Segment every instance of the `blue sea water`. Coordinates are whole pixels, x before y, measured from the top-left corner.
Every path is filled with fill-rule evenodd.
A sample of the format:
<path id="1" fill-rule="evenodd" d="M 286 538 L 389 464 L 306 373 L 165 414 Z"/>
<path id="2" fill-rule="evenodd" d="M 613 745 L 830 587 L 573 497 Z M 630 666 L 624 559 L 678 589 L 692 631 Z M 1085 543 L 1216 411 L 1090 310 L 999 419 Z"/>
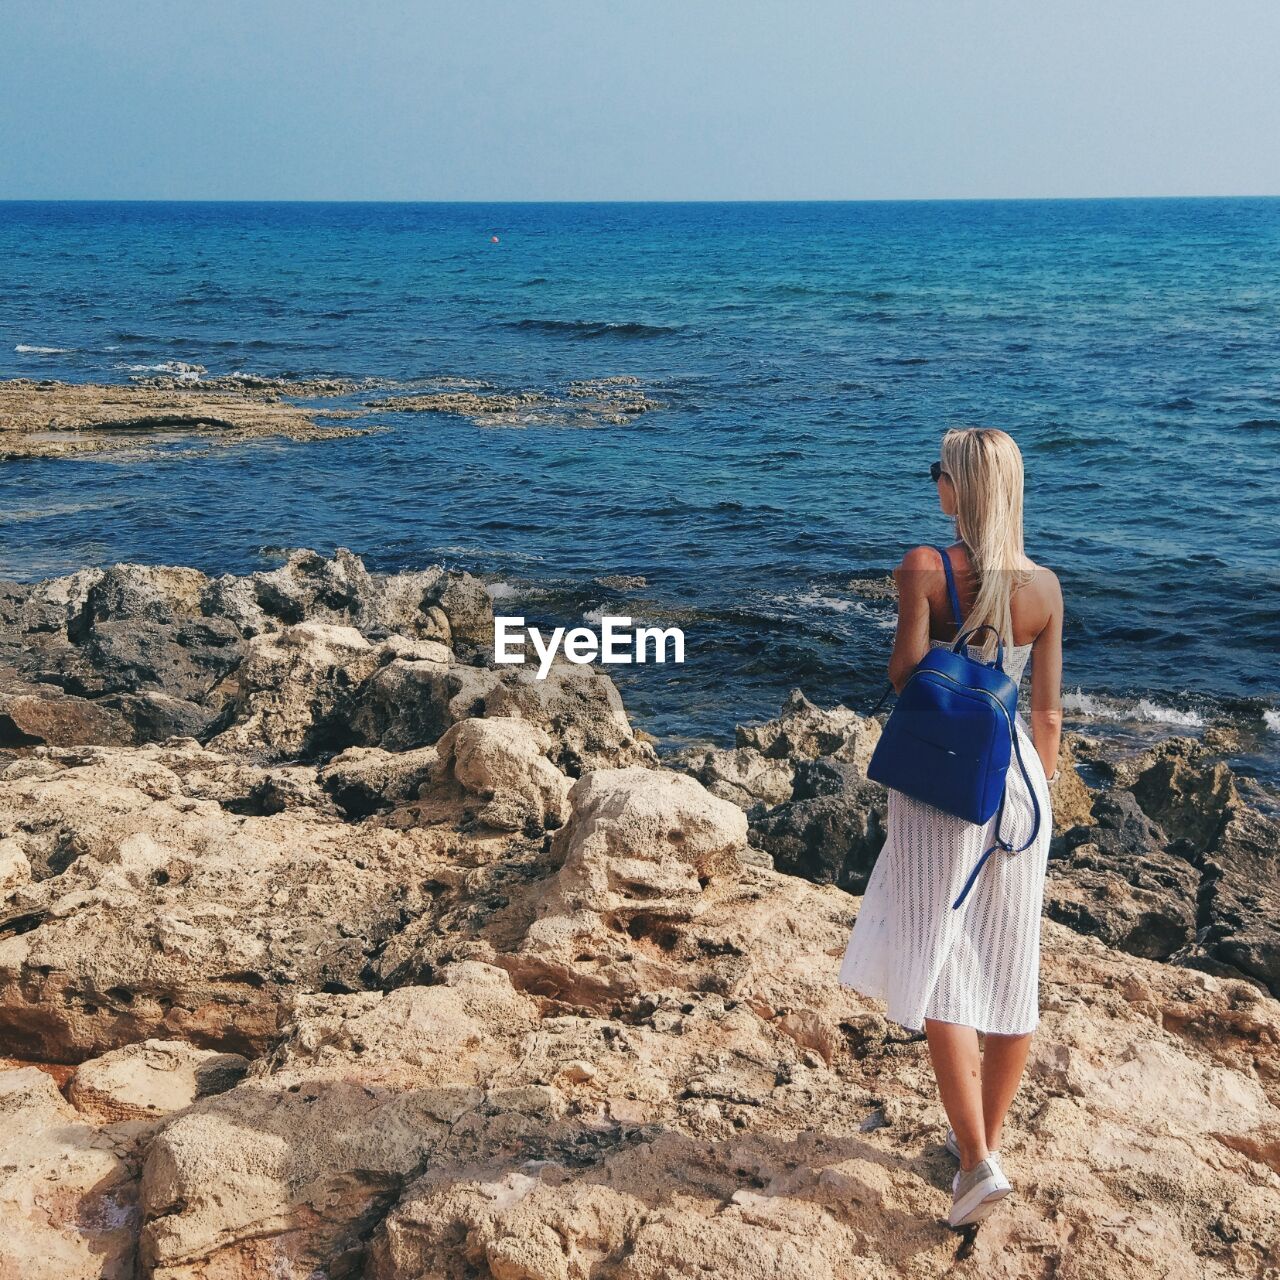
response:
<path id="1" fill-rule="evenodd" d="M 908 546 L 950 538 L 926 470 L 948 425 L 999 425 L 1015 435 L 1026 457 L 1026 548 L 1061 576 L 1067 607 L 1064 680 L 1070 709 L 1128 723 L 1194 727 L 1224 717 L 1246 731 L 1237 764 L 1274 781 L 1280 749 L 1277 576 L 1280 518 L 1280 199 L 1177 200 L 766 204 L 0 204 L 0 376 L 119 381 L 175 360 L 226 373 L 483 380 L 503 390 L 563 393 L 569 381 L 631 375 L 664 407 L 617 426 L 533 420 L 514 430 L 447 415 L 371 412 L 380 433 L 305 444 L 274 440 L 197 451 L 177 441 L 158 452 L 0 463 L 0 576 L 32 579 L 127 559 L 244 573 L 276 563 L 284 546 L 350 547 L 378 571 L 442 562 L 487 576 L 507 611 L 569 626 L 603 611 L 683 625 L 689 643 L 684 667 L 616 669 L 635 721 L 670 744 L 775 714 L 789 688 L 865 706 L 883 683 L 894 605 L 849 590 L 852 576 L 893 566 Z M 601 585 L 607 575 L 641 575 L 644 586 Z"/>

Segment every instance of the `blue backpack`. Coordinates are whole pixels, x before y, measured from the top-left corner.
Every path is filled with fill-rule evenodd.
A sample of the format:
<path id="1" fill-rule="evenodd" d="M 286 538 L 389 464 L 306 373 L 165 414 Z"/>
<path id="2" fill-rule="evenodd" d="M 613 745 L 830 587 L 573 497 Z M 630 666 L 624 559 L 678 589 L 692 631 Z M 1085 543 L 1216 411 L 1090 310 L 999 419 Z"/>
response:
<path id="1" fill-rule="evenodd" d="M 866 771 L 869 778 L 973 824 L 984 825 L 998 812 L 995 843 L 983 853 L 952 907 L 959 908 L 989 856 L 998 848 L 1014 853 L 1027 849 L 1037 837 L 1041 821 L 1039 801 L 1023 761 L 1015 728 L 1018 687 L 1003 670 L 1003 644 L 997 633 L 996 659 L 990 663 L 968 657 L 965 647 L 972 637 L 992 628 L 987 624 L 965 632 L 952 568 L 946 548 L 936 547 L 943 559 L 950 606 L 959 633 L 951 648 L 931 648 L 910 674 L 882 731 Z M 1034 809 L 1034 826 L 1029 840 L 1017 847 L 1000 836 L 1011 753 L 1015 755 L 1028 785 Z"/>

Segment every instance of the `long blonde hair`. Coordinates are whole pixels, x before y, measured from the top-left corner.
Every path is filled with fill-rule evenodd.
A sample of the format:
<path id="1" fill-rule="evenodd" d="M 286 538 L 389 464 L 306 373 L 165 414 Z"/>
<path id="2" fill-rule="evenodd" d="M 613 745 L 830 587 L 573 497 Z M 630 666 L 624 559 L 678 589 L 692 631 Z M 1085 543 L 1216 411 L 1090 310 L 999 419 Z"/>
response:
<path id="1" fill-rule="evenodd" d="M 950 477 L 956 493 L 955 535 L 966 545 L 978 582 L 977 596 L 964 621 L 966 631 L 985 623 L 995 628 L 1007 648 L 1014 646 L 1011 601 L 1014 591 L 1032 580 L 1035 568 L 1024 553 L 1023 530 L 1024 471 L 1021 452 L 1010 434 L 995 428 L 954 428 L 944 434 L 941 446 L 941 469 Z M 976 640 L 988 658 L 995 655 L 995 639 L 988 631 Z"/>

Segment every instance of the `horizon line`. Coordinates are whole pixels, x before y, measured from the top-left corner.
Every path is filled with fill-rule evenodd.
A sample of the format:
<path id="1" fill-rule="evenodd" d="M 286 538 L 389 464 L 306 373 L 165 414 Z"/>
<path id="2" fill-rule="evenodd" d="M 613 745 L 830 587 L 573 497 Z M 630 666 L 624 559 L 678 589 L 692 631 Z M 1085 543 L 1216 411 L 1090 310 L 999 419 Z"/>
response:
<path id="1" fill-rule="evenodd" d="M 787 205 L 810 204 L 1042 203 L 1069 202 L 1088 203 L 1199 200 L 1280 200 L 1280 193 L 1213 193 L 1193 195 L 1157 194 L 1153 195 L 949 196 L 773 198 L 739 197 L 593 199 L 589 198 L 553 199 L 428 198 L 288 197 L 196 197 L 2 196 L 0 204 L 256 204 L 301 205 L 305 204 L 402 205 L 648 205 L 749 204 Z"/>

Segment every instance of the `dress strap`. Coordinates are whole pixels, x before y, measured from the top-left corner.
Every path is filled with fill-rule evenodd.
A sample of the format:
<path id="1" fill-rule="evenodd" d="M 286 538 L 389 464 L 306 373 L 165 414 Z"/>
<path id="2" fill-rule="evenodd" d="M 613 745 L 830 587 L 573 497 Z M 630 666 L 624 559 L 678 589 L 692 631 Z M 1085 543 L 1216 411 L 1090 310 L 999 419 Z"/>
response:
<path id="1" fill-rule="evenodd" d="M 958 632 L 963 629 L 960 605 L 953 570 L 946 547 L 936 546 L 934 548 L 941 556 L 946 578 L 946 582 L 950 605 L 956 627 Z"/>

